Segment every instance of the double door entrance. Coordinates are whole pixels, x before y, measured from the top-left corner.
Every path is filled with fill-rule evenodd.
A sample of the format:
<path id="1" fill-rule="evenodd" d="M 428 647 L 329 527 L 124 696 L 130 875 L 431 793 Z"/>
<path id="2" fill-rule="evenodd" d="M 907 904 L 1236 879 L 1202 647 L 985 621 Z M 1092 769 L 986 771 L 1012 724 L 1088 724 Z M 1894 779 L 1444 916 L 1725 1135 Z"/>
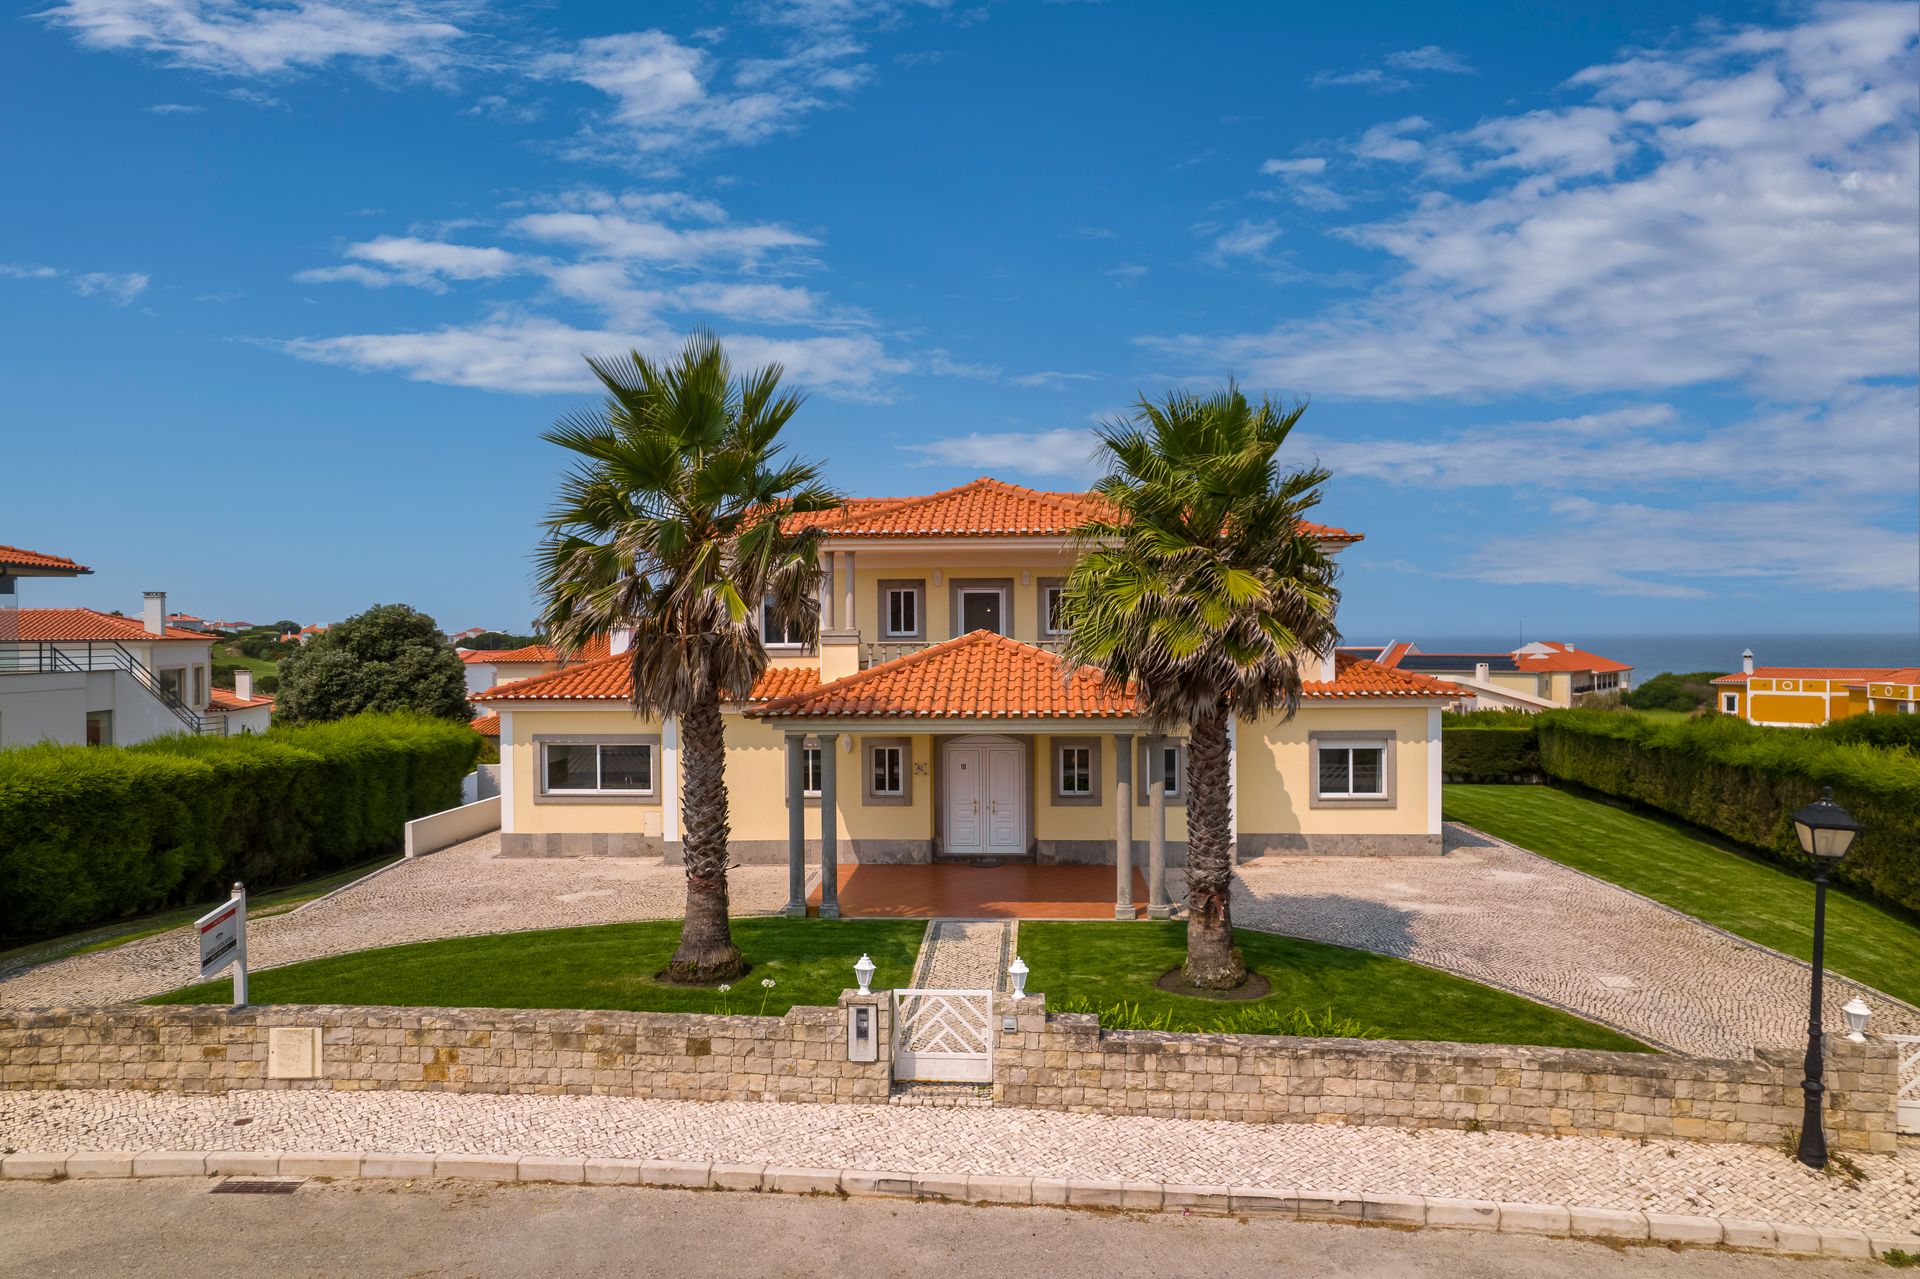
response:
<path id="1" fill-rule="evenodd" d="M 1028 845 L 1027 818 L 1027 755 L 1023 744 L 1007 738 L 961 738 L 946 745 L 943 760 L 944 854 L 957 857 L 1025 856 Z"/>

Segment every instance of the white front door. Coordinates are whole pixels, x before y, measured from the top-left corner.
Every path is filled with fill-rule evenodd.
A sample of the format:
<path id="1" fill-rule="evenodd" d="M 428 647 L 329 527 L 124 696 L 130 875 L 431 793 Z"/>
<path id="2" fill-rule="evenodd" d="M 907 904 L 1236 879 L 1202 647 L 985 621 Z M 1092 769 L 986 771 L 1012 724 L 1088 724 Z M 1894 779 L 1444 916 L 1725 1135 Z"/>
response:
<path id="1" fill-rule="evenodd" d="M 957 744 L 947 749 L 945 779 L 947 822 L 946 852 L 955 855 L 1018 856 L 1026 851 L 1025 751 L 1017 744 L 982 744 Z"/>

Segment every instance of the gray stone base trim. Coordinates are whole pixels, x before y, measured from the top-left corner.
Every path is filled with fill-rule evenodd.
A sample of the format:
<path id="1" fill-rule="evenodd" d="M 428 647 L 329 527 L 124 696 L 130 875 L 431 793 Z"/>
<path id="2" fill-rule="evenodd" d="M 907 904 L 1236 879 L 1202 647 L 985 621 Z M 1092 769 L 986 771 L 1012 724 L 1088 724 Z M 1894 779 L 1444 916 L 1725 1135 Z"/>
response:
<path id="1" fill-rule="evenodd" d="M 1041 865 L 1113 865 L 1115 861 L 1115 842 L 1111 840 L 1037 840 L 1035 844 L 1035 863 Z M 1186 842 L 1169 840 L 1166 845 L 1166 862 L 1169 867 L 1183 867 L 1186 863 Z M 1133 865 L 1144 874 L 1147 863 L 1147 848 L 1145 840 L 1136 840 L 1133 853 Z"/>
<path id="2" fill-rule="evenodd" d="M 661 858 L 669 846 L 660 837 L 624 832 L 601 833 L 501 833 L 501 857 L 551 858 L 596 856 L 601 857 L 636 857 Z"/>
<path id="3" fill-rule="evenodd" d="M 137 1152 L 20 1152 L 0 1161 L 0 1178 L 43 1181 L 111 1178 L 320 1177 L 376 1180 L 442 1178 L 478 1181 L 813 1194 L 1216 1215 L 1585 1238 L 1674 1247 L 1717 1247 L 1759 1253 L 1867 1259 L 1920 1250 L 1920 1236 L 1713 1216 L 1424 1196 L 1178 1183 L 916 1173 L 904 1170 L 857 1170 L 686 1160 L 409 1152 L 221 1152 L 156 1150 Z"/>
<path id="4" fill-rule="evenodd" d="M 850 840 L 844 838 L 838 841 L 837 858 L 840 864 L 912 864 L 929 863 L 932 859 L 932 840 Z M 788 845 L 786 839 L 734 840 L 729 842 L 729 856 L 738 865 L 786 865 L 788 861 Z M 817 866 L 820 862 L 821 848 L 819 839 L 806 841 L 805 858 L 807 865 Z M 681 846 L 678 842 L 664 846 L 663 862 L 673 865 L 681 864 Z"/>
<path id="5" fill-rule="evenodd" d="M 1240 834 L 1237 839 L 1237 859 L 1242 862 L 1265 855 L 1288 856 L 1379 857 L 1415 856 L 1440 856 L 1443 852 L 1443 837 L 1436 833 L 1431 835 L 1369 834 Z"/>

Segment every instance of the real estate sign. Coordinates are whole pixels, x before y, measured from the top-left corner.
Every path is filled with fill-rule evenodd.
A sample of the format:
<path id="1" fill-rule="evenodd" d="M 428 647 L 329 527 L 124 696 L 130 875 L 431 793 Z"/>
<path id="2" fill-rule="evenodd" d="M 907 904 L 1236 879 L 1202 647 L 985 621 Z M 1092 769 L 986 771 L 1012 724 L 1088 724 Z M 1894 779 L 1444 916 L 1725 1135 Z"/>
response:
<path id="1" fill-rule="evenodd" d="M 235 1006 L 245 1005 L 246 999 L 246 897 L 242 886 L 236 883 L 232 898 L 201 917 L 195 923 L 199 945 L 200 974 L 202 981 L 214 977 L 231 965 L 235 965 Z"/>

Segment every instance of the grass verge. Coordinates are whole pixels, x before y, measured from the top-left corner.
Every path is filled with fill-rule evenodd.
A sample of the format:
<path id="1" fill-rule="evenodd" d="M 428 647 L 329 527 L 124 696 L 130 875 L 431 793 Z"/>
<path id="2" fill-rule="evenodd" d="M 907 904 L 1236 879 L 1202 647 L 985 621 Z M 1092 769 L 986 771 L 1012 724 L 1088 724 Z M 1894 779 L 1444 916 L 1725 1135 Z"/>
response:
<path id="1" fill-rule="evenodd" d="M 1443 814 L 1539 854 L 1654 899 L 1742 937 L 1808 961 L 1811 957 L 1814 891 L 1810 882 L 1771 864 L 1741 854 L 1680 823 L 1635 813 L 1552 787 L 1508 785 L 1448 785 L 1443 796 Z M 1920 1003 L 1920 928 L 1863 899 L 1829 889 L 1825 963 L 1832 969 L 1911 1003 Z"/>

